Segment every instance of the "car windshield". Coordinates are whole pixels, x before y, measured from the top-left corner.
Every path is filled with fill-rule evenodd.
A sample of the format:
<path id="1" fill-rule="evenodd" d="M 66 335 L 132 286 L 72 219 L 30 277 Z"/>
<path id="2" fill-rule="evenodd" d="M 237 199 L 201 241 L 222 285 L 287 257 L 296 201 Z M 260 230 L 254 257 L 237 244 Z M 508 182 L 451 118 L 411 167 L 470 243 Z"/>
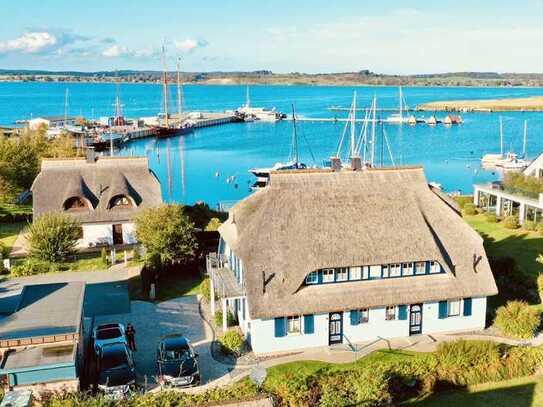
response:
<path id="1" fill-rule="evenodd" d="M 167 361 L 180 360 L 184 360 L 190 357 L 191 355 L 189 349 L 184 349 L 170 350 L 166 350 L 164 353 L 164 360 Z"/>
<path id="2" fill-rule="evenodd" d="M 108 328 L 110 329 L 105 329 L 97 331 L 96 339 L 100 340 L 104 340 L 116 338 L 122 336 L 122 334 L 119 328 Z"/>
<path id="3" fill-rule="evenodd" d="M 108 369 L 112 369 L 124 367 L 128 365 L 128 360 L 126 352 L 122 351 L 116 351 L 118 352 L 113 352 L 105 354 L 102 358 L 101 363 L 104 370 Z"/>

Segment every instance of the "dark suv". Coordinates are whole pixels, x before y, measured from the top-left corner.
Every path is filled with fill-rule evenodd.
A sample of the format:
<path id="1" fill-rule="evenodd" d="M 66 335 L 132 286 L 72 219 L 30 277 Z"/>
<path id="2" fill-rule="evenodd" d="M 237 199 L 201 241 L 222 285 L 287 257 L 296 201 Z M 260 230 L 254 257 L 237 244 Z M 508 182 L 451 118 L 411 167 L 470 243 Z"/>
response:
<path id="1" fill-rule="evenodd" d="M 97 358 L 98 379 L 97 381 L 98 389 L 106 395 L 117 399 L 126 397 L 131 390 L 135 389 L 136 383 L 136 377 L 135 366 L 131 352 L 127 347 L 125 343 L 119 342 L 120 343 L 106 344 L 99 348 Z"/>
<path id="2" fill-rule="evenodd" d="M 198 360 L 198 354 L 195 353 L 188 339 L 182 335 L 174 334 L 162 338 L 158 346 L 157 353 L 157 372 L 159 384 L 167 386 L 185 387 L 188 386 L 196 386 L 200 384 L 200 374 Z"/>

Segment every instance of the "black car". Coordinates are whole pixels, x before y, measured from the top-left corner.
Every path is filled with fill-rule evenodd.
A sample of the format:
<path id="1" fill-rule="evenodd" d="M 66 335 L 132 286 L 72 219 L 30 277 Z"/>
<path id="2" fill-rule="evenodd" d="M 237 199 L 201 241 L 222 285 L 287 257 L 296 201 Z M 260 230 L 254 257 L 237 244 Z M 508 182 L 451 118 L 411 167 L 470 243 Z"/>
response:
<path id="1" fill-rule="evenodd" d="M 123 342 L 107 344 L 98 349 L 97 362 L 98 376 L 97 381 L 98 389 L 108 396 L 116 398 L 122 398 L 128 395 L 129 392 L 135 388 L 136 382 L 136 375 L 135 366 L 131 352 Z"/>
<path id="2" fill-rule="evenodd" d="M 157 351 L 157 370 L 158 380 L 161 385 L 170 386 L 196 386 L 200 384 L 200 374 L 198 362 L 198 354 L 195 353 L 188 339 L 182 335 L 175 334 L 164 337 L 159 343 Z"/>

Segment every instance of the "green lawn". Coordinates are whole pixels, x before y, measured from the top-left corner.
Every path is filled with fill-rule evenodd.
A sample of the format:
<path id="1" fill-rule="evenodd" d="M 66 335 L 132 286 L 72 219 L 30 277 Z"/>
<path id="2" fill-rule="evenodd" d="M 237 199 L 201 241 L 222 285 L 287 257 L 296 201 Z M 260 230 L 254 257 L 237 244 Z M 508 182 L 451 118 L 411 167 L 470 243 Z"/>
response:
<path id="1" fill-rule="evenodd" d="M 454 391 L 431 395 L 424 400 L 413 401 L 405 404 L 405 405 L 421 407 L 477 407 L 481 406 L 498 407 L 514 407 L 543 406 L 543 376 L 522 378 L 473 386 L 469 386 L 464 390 Z"/>
<path id="2" fill-rule="evenodd" d="M 25 222 L 19 222 L 15 223 L 0 223 L 0 241 L 5 248 L 6 253 L 9 253 L 20 231 L 24 229 L 28 224 Z"/>
<path id="3" fill-rule="evenodd" d="M 204 278 L 199 272 L 184 272 L 182 270 L 177 272 L 165 273 L 159 278 L 156 299 L 157 302 L 164 301 L 187 295 L 197 295 L 201 293 L 200 288 L 201 284 L 204 280 Z M 148 300 L 147 296 L 142 294 L 141 281 L 141 277 L 137 276 L 129 280 L 129 291 L 131 299 L 144 300 Z"/>
<path id="4" fill-rule="evenodd" d="M 16 215 L 32 215 L 32 204 L 24 204 L 20 205 L 4 203 L 0 203 L 0 216 L 3 215 L 9 214 Z"/>
<path id="5" fill-rule="evenodd" d="M 529 232 L 521 229 L 511 230 L 504 228 L 501 223 L 491 223 L 487 222 L 484 214 L 472 216 L 464 216 L 465 220 L 476 230 L 482 235 L 485 240 L 485 248 L 488 256 L 509 256 L 515 258 L 519 266 L 521 271 L 529 277 L 534 278 L 541 272 L 543 272 L 543 265 L 536 261 L 539 254 L 543 254 L 543 236 L 536 232 Z"/>

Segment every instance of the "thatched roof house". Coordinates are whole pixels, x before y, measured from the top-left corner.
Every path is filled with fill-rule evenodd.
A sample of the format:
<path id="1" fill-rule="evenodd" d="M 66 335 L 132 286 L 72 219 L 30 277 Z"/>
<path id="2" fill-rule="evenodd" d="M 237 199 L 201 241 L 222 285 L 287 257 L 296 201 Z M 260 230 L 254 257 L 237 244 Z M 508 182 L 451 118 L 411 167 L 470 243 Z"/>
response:
<path id="1" fill-rule="evenodd" d="M 32 185 L 34 218 L 49 212 L 67 211 L 82 222 L 108 222 L 130 220 L 143 208 L 162 204 L 160 184 L 154 173 L 149 170 L 147 157 L 126 158 L 101 157 L 94 160 L 76 159 L 49 159 L 42 162 L 41 171 Z M 127 198 L 117 201 L 116 198 Z"/>
<path id="2" fill-rule="evenodd" d="M 240 202 L 231 209 L 229 219 L 220 229 L 221 236 L 243 264 L 243 281 L 251 318 L 271 318 L 283 315 L 300 315 L 390 305 L 420 303 L 455 298 L 484 297 L 496 294 L 497 290 L 483 247 L 483 241 L 444 200 L 429 187 L 422 168 L 333 171 L 283 172 L 272 173 L 268 186 Z M 438 261 L 444 273 L 415 277 L 346 282 L 339 284 L 304 285 L 308 273 L 320 269 L 424 261 Z"/>

